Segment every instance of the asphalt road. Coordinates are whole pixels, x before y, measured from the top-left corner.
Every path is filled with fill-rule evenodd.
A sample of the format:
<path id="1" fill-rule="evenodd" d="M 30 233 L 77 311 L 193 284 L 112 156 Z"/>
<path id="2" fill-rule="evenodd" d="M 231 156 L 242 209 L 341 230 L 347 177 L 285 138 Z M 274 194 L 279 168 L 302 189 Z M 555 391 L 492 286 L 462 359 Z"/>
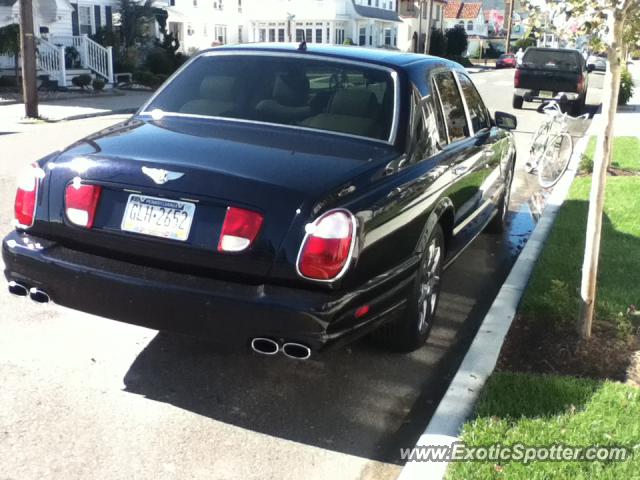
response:
<path id="1" fill-rule="evenodd" d="M 400 471 L 399 448 L 412 446 L 427 422 L 534 223 L 526 203 L 536 190 L 535 182 L 520 169 L 525 154 L 521 154 L 512 199 L 509 232 L 503 236 L 482 234 L 444 276 L 444 291 L 434 329 L 427 346 L 409 355 L 390 354 L 361 341 L 344 349 L 317 356 L 304 363 L 280 358 L 265 358 L 191 338 L 167 334 L 94 317 L 52 305 L 41 306 L 0 292 L 0 479 L 58 478 L 63 479 L 177 478 L 256 479 L 395 478 Z M 18 133 L 0 135 L 0 233 L 8 232 L 14 191 L 14 178 L 18 167 L 115 121 L 113 116 L 72 122 L 21 126 Z M 491 71 L 472 75 L 491 110 L 510 111 L 512 71 Z M 518 147 L 524 152 L 531 134 L 542 117 L 534 109 L 519 111 Z"/>

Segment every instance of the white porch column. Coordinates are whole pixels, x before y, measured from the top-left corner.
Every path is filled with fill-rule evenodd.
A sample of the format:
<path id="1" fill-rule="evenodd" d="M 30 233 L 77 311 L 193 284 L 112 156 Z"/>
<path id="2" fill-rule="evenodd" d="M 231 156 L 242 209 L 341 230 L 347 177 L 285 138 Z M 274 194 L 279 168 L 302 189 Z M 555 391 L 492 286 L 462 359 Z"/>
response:
<path id="1" fill-rule="evenodd" d="M 88 36 L 87 34 L 83 34 L 82 37 L 82 46 L 81 61 L 83 68 L 88 68 L 88 44 L 87 40 Z"/>
<path id="2" fill-rule="evenodd" d="M 65 47 L 60 45 L 59 50 L 59 66 L 60 64 L 59 73 L 59 86 L 66 87 L 66 77 L 65 54 Z"/>
<path id="3" fill-rule="evenodd" d="M 108 83 L 113 85 L 115 83 L 114 80 L 113 54 L 113 47 L 108 45 L 107 50 L 107 59 Z"/>
<path id="4" fill-rule="evenodd" d="M 359 45 L 359 26 L 357 21 L 353 21 L 353 27 L 352 40 L 355 45 Z"/>
<path id="5" fill-rule="evenodd" d="M 327 39 L 327 43 L 330 44 L 335 44 L 337 43 L 336 34 L 336 22 L 331 20 L 330 25 L 330 32 L 329 39 Z"/>

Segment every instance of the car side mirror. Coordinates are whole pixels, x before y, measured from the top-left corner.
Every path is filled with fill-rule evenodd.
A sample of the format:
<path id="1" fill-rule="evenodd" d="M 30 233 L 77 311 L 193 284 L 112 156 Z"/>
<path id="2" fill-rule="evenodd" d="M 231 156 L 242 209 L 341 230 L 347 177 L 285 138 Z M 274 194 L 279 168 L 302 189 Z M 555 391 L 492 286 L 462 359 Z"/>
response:
<path id="1" fill-rule="evenodd" d="M 508 130 L 513 130 L 517 128 L 517 117 L 511 114 L 503 112 L 497 111 L 495 114 L 495 123 L 497 127 L 502 128 Z"/>
<path id="2" fill-rule="evenodd" d="M 587 71 L 588 73 L 592 73 L 595 69 L 595 65 L 593 64 L 588 64 L 587 67 Z"/>

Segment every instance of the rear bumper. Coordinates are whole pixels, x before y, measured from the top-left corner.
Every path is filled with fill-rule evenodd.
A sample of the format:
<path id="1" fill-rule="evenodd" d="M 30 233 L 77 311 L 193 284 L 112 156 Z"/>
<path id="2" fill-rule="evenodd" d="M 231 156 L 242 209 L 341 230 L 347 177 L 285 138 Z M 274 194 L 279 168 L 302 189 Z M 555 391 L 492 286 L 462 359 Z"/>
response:
<path id="1" fill-rule="evenodd" d="M 6 279 L 45 291 L 55 303 L 92 314 L 151 328 L 188 334 L 232 344 L 248 344 L 250 339 L 258 336 L 303 343 L 315 350 L 343 344 L 367 333 L 403 310 L 409 287 L 416 271 L 410 264 L 394 273 L 369 282 L 366 287 L 354 291 L 338 293 L 269 285 L 249 285 L 146 267 L 70 249 L 57 243 L 19 232 L 12 232 L 4 239 L 2 249 Z M 364 303 L 370 306 L 369 314 L 360 319 L 355 319 L 355 310 Z"/>
<path id="2" fill-rule="evenodd" d="M 524 100 L 529 101 L 548 101 L 554 99 L 558 100 L 575 101 L 579 99 L 581 95 L 580 93 L 570 92 L 553 92 L 555 96 L 551 98 L 547 97 L 540 97 L 540 90 L 527 89 L 519 88 L 515 88 L 514 91 L 515 95 L 524 97 Z"/>

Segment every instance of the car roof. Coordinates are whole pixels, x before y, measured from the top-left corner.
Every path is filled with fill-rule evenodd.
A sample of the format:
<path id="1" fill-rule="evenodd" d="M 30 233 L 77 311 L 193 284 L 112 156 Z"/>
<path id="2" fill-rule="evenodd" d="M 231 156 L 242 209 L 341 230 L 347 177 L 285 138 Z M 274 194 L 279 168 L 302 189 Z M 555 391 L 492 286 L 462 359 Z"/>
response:
<path id="1" fill-rule="evenodd" d="M 527 51 L 539 50 L 537 51 L 559 52 L 567 52 L 581 54 L 580 50 L 574 49 L 564 48 L 560 48 L 538 47 L 530 47 L 526 49 L 528 50 Z"/>
<path id="2" fill-rule="evenodd" d="M 393 67 L 403 68 L 419 62 L 441 66 L 448 66 L 453 69 L 459 69 L 463 68 L 460 64 L 440 57 L 411 53 L 406 53 L 396 50 L 377 48 L 369 48 L 357 46 L 322 45 L 307 44 L 306 53 L 320 56 L 373 63 Z M 233 51 L 270 52 L 298 54 L 304 55 L 304 51 L 299 50 L 299 43 L 248 43 L 246 44 L 228 45 L 207 49 L 201 53 L 221 51 Z"/>

